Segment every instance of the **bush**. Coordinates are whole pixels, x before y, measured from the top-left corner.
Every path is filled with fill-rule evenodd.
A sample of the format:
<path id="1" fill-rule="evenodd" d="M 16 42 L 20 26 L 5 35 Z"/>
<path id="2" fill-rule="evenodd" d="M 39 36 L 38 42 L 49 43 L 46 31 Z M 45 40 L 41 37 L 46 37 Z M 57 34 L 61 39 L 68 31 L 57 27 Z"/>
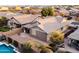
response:
<path id="1" fill-rule="evenodd" d="M 0 26 L 4 26 L 7 25 L 7 18 L 6 17 L 0 16 Z"/>
<path id="2" fill-rule="evenodd" d="M 49 46 L 53 47 L 51 49 L 53 52 L 57 51 L 58 47 L 56 47 L 56 44 L 52 43 L 50 43 Z"/>
<path id="3" fill-rule="evenodd" d="M 32 53 L 33 52 L 31 43 L 27 42 L 25 43 L 27 44 L 24 44 L 23 52 L 26 53 Z"/>
<path id="4" fill-rule="evenodd" d="M 49 46 L 47 47 L 43 45 L 42 45 L 38 48 L 40 49 L 40 53 L 52 53 L 53 52 L 50 48 L 52 47 Z"/>
<path id="5" fill-rule="evenodd" d="M 29 52 L 27 51 L 31 52 L 35 51 L 36 52 L 47 53 L 54 52 L 50 49 L 51 47 L 50 46 L 46 46 L 37 41 L 31 40 L 30 40 L 26 42 L 27 43 L 23 45 L 25 45 L 25 49 L 27 50 L 24 51 Z"/>
<path id="6" fill-rule="evenodd" d="M 64 44 L 64 33 L 63 33 L 60 31 L 56 31 L 51 33 L 50 42 L 52 42 L 48 45 L 54 48 L 52 49 L 54 52 L 58 49 L 58 45 L 62 44 L 63 42 Z"/>
<path id="7" fill-rule="evenodd" d="M 60 32 L 62 31 L 57 31 L 52 33 L 51 34 L 50 41 L 57 44 L 60 44 L 64 42 L 64 33 Z"/>

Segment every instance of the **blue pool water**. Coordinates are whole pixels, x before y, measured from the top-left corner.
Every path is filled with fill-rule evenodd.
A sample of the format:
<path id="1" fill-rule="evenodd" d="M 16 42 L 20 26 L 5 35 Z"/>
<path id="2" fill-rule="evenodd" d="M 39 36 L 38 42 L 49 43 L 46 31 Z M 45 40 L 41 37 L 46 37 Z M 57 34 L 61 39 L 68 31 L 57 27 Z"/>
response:
<path id="1" fill-rule="evenodd" d="M 4 44 L 0 45 L 0 53 L 15 53 L 14 49 L 13 51 L 14 48 L 10 46 L 8 46 Z"/>

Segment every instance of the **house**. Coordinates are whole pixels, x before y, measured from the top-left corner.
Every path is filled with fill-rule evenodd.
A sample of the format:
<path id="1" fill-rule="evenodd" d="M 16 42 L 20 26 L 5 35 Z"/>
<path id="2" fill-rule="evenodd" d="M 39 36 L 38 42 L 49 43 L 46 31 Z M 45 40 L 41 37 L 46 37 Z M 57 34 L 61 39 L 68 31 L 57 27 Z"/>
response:
<path id="1" fill-rule="evenodd" d="M 29 14 L 31 15 L 25 15 L 15 16 L 12 18 L 11 19 L 8 23 L 9 26 L 13 28 L 20 27 L 21 27 L 24 33 L 28 33 L 28 34 L 33 36 L 43 41 L 47 42 L 47 39 L 49 39 L 50 33 L 51 33 L 57 30 L 61 30 L 61 28 L 63 28 L 62 31 L 66 25 L 67 26 L 70 22 L 65 20 L 63 17 L 60 22 L 60 20 L 59 20 L 55 17 L 53 17 L 49 16 L 44 18 L 44 19 L 38 16 L 41 16 L 39 15 L 33 15 Z"/>
<path id="2" fill-rule="evenodd" d="M 28 10 L 30 14 L 41 14 L 41 9 L 32 9 L 34 8 Z"/>
<path id="3" fill-rule="evenodd" d="M 63 8 L 61 8 L 58 10 L 61 16 L 69 16 L 69 11 Z"/>
<path id="4" fill-rule="evenodd" d="M 68 36 L 68 38 L 76 40 L 79 40 L 79 35 L 78 37 L 79 33 L 79 27 L 77 30 Z"/>
<path id="5" fill-rule="evenodd" d="M 28 14 L 30 15 L 26 15 L 20 14 L 22 15 L 16 15 L 11 18 L 10 19 L 8 22 L 8 26 L 11 27 L 15 28 L 13 27 L 17 28 L 15 27 L 21 27 L 21 25 L 30 24 L 35 18 L 39 16 L 40 15 L 34 15 Z"/>
<path id="6" fill-rule="evenodd" d="M 61 21 L 55 17 L 48 17 L 44 19 L 39 19 L 39 23 L 42 23 L 37 26 L 40 28 L 44 31 L 42 32 L 42 36 L 38 34 L 38 36 L 36 36 L 40 38 L 41 37 L 41 39 L 43 39 L 43 40 L 48 41 L 51 33 L 57 30 L 62 30 L 63 32 L 64 28 L 65 28 L 65 26 L 67 26 L 70 22 L 65 20 L 64 18 L 61 19 Z M 43 34 L 44 33 L 44 34 Z M 43 37 L 43 38 L 42 38 Z"/>
<path id="7" fill-rule="evenodd" d="M 0 16 L 3 16 L 8 18 L 9 19 L 14 16 L 21 15 L 20 13 L 16 13 L 10 12 L 0 12 Z"/>
<path id="8" fill-rule="evenodd" d="M 68 25 L 71 27 L 75 27 L 73 28 L 79 27 L 79 22 L 74 20 L 75 21 L 73 21 Z"/>
<path id="9" fill-rule="evenodd" d="M 62 30 L 63 32 L 64 27 L 68 25 L 70 22 L 68 21 L 63 21 L 66 19 L 63 20 L 62 18 L 61 22 L 56 19 L 58 18 L 47 16 L 49 17 L 46 17 L 43 19 L 39 17 L 38 21 L 37 19 L 37 25 L 36 23 L 32 24 L 24 25 L 23 27 L 26 29 L 23 31 L 41 40 L 45 42 L 49 42 L 46 40 L 49 40 L 49 37 L 51 33 L 57 30 L 61 30 L 62 27 L 63 29 Z M 35 25 L 36 24 L 36 26 L 32 26 Z"/>
<path id="10" fill-rule="evenodd" d="M 71 10 L 69 10 L 70 15 L 76 17 L 74 16 L 78 16 L 79 14 L 79 10 L 75 8 L 71 8 Z"/>
<path id="11" fill-rule="evenodd" d="M 27 7 L 27 6 L 22 9 L 26 10 L 31 8 L 29 7 Z"/>
<path id="12" fill-rule="evenodd" d="M 74 49 L 79 50 L 79 27 L 78 29 L 68 36 L 68 45 L 71 47 L 76 48 Z"/>
<path id="13" fill-rule="evenodd" d="M 2 7 L 1 6 L 0 11 L 9 11 L 9 8 L 7 7 Z"/>
<path id="14" fill-rule="evenodd" d="M 78 27 L 79 25 L 77 24 L 79 23 L 74 20 L 70 20 L 70 23 L 66 26 L 65 27 L 63 31 L 65 35 L 64 36 L 65 38 L 75 31 Z"/>

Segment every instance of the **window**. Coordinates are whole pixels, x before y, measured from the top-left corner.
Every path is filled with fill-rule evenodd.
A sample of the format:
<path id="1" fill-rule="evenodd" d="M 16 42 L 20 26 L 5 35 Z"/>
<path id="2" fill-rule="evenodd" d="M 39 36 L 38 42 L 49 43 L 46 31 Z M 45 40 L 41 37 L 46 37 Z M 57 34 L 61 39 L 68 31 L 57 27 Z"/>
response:
<path id="1" fill-rule="evenodd" d="M 36 31 L 32 29 L 32 35 L 36 35 Z"/>
<path id="2" fill-rule="evenodd" d="M 24 29 L 26 33 L 30 33 L 30 29 L 28 28 L 26 28 Z"/>

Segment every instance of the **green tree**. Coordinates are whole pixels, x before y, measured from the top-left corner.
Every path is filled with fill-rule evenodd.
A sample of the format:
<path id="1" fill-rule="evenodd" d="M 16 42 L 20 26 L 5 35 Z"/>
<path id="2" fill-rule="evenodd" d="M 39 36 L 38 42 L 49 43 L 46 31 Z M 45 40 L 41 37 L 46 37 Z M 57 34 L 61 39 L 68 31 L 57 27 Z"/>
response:
<path id="1" fill-rule="evenodd" d="M 54 14 L 54 8 L 50 7 L 46 8 L 43 8 L 41 12 L 42 16 L 46 16 L 44 17 L 49 16 L 53 16 Z"/>
<path id="2" fill-rule="evenodd" d="M 49 16 L 53 16 L 53 9 L 50 7 L 48 7 L 48 9 L 49 15 L 48 13 Z"/>
<path id="3" fill-rule="evenodd" d="M 41 12 L 42 16 L 46 16 L 44 17 L 48 16 L 49 13 L 48 8 L 43 8 Z"/>

